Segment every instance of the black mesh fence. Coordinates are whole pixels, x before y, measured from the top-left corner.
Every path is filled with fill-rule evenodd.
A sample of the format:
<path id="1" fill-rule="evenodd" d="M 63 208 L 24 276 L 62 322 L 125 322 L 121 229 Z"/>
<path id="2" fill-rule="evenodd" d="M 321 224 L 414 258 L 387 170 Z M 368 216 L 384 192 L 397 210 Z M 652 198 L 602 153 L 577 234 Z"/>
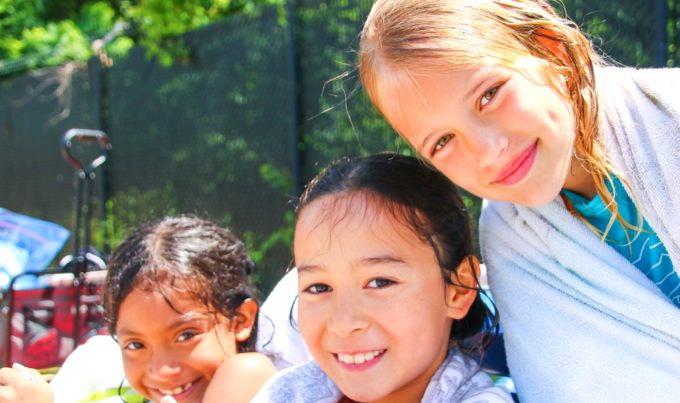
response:
<path id="1" fill-rule="evenodd" d="M 69 127 L 102 128 L 109 134 L 114 148 L 109 162 L 96 179 L 95 244 L 106 250 L 106 240 L 115 246 L 128 230 L 141 222 L 167 214 L 195 213 L 231 226 L 248 244 L 259 265 L 257 281 L 266 293 L 289 264 L 292 214 L 291 202 L 304 183 L 329 162 L 337 158 L 386 150 L 410 151 L 377 114 L 359 88 L 355 66 L 358 35 L 372 0 L 300 0 L 290 3 L 287 9 L 263 8 L 257 16 L 238 16 L 186 35 L 190 58 L 167 68 L 146 57 L 142 49 L 134 49 L 127 58 L 103 69 L 73 64 L 22 76 L 6 77 L 0 81 L 0 207 L 73 227 L 74 171 L 60 156 L 59 140 Z M 625 0 L 619 1 L 564 0 L 565 11 L 587 31 L 598 48 L 622 64 L 639 66 L 678 65 L 678 1 Z M 468 196 L 471 213 L 478 214 L 479 201 Z"/>
<path id="2" fill-rule="evenodd" d="M 36 73 L 0 80 L 0 186 L 0 206 L 24 214 L 57 222 L 69 228 L 73 228 L 75 205 L 76 183 L 75 170 L 69 166 L 60 154 L 61 134 L 73 127 L 97 127 L 96 111 L 92 107 L 94 94 L 91 88 L 88 69 L 84 66 L 70 64 L 58 68 L 42 70 Z M 96 198 L 101 201 L 101 194 L 98 187 L 95 191 Z"/>
<path id="3" fill-rule="evenodd" d="M 111 201 L 117 228 L 125 228 L 147 219 L 165 214 L 196 213 L 229 225 L 252 245 L 253 252 L 267 254 L 267 259 L 259 259 L 262 273 L 274 273 L 266 277 L 278 276 L 283 272 L 289 255 L 288 245 L 275 238 L 288 227 L 285 220 L 291 188 L 292 155 L 289 105 L 292 90 L 287 71 L 287 29 L 278 23 L 276 10 L 269 9 L 257 18 L 235 18 L 224 24 L 218 24 L 188 35 L 187 42 L 193 53 L 189 64 L 165 68 L 146 58 L 141 49 L 136 50 L 124 61 L 113 66 L 108 73 L 110 108 L 110 132 L 115 149 L 112 161 Z"/>

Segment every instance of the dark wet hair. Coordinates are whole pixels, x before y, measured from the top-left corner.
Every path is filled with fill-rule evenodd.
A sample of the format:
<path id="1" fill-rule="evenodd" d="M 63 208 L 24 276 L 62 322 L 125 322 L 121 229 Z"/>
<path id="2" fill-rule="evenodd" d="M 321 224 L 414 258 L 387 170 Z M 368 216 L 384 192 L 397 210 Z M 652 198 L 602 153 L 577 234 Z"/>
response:
<path id="1" fill-rule="evenodd" d="M 108 264 L 108 271 L 103 294 L 104 306 L 110 333 L 115 336 L 120 305 L 127 296 L 135 289 L 159 291 L 172 308 L 167 291 L 176 291 L 205 305 L 211 312 L 232 319 L 237 316 L 237 309 L 249 298 L 255 299 L 248 277 L 254 268 L 254 263 L 248 255 L 244 243 L 229 230 L 221 227 L 210 221 L 191 216 L 180 216 L 165 218 L 142 225 L 127 236 L 114 252 Z M 254 351 L 257 334 L 257 320 L 255 320 L 250 337 L 236 346 L 239 352 Z"/>
<path id="2" fill-rule="evenodd" d="M 445 281 L 454 285 L 455 271 L 465 258 L 472 260 L 474 250 L 468 213 L 455 185 L 441 173 L 423 161 L 413 157 L 390 153 L 382 153 L 366 157 L 340 160 L 330 165 L 311 181 L 301 196 L 297 207 L 298 217 L 307 205 L 322 197 L 331 195 L 344 196 L 365 196 L 372 206 L 382 209 L 407 226 L 420 238 L 432 246 Z M 462 320 L 454 320 L 449 339 L 451 344 L 468 353 L 479 352 L 492 341 L 498 330 L 498 320 L 496 314 L 482 301 L 480 293 L 484 293 L 477 282 L 478 294 L 467 315 Z M 335 203 L 328 213 L 329 217 L 342 209 L 341 204 Z M 463 341 L 474 336 L 479 336 L 472 345 Z"/>

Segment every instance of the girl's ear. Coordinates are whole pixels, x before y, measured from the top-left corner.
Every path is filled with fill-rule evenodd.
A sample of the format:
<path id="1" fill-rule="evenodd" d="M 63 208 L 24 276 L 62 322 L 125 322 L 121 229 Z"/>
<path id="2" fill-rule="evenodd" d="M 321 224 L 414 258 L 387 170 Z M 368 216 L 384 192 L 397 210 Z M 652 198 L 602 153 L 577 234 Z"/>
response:
<path id="1" fill-rule="evenodd" d="M 466 256 L 459 265 L 455 272 L 451 274 L 451 282 L 454 284 L 446 284 L 446 300 L 448 308 L 448 316 L 453 319 L 460 320 L 466 316 L 477 295 L 479 272 L 479 262 L 476 256 Z"/>
<path id="2" fill-rule="evenodd" d="M 256 319 L 257 319 L 259 307 L 253 298 L 247 298 L 237 310 L 235 318 L 231 321 L 232 330 L 237 342 L 240 343 L 246 341 L 250 336 Z"/>

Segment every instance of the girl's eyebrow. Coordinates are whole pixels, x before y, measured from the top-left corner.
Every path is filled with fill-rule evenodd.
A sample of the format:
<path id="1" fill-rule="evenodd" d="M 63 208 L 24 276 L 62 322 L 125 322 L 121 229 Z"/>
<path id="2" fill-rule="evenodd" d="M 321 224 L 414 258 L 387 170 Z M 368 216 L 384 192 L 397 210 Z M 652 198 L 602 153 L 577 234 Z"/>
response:
<path id="1" fill-rule="evenodd" d="M 193 312 L 189 312 L 181 315 L 178 319 L 174 321 L 168 326 L 167 325 L 167 330 L 171 330 L 185 325 L 194 322 L 198 322 L 205 321 L 209 319 L 208 314 L 204 313 Z M 141 335 L 145 332 L 136 331 L 133 329 L 122 328 L 115 333 L 119 336 L 132 336 Z"/>
<path id="2" fill-rule="evenodd" d="M 403 259 L 392 255 L 379 255 L 379 256 L 364 258 L 358 261 L 364 265 L 369 265 L 367 266 L 395 263 L 405 263 Z"/>
<path id="3" fill-rule="evenodd" d="M 438 135 L 439 131 L 440 130 L 436 129 L 428 134 L 422 139 L 420 143 L 416 148 L 416 152 L 421 155 L 425 155 L 423 151 L 429 143 L 431 138 Z"/>
<path id="4" fill-rule="evenodd" d="M 121 336 L 133 336 L 138 334 L 138 333 L 131 330 L 129 330 L 125 328 L 121 328 L 116 330 L 116 336 L 120 337 Z"/>
<path id="5" fill-rule="evenodd" d="M 362 258 L 355 260 L 352 265 L 354 267 L 361 267 L 379 265 L 385 264 L 396 263 L 400 264 L 405 263 L 403 259 L 390 254 L 384 254 L 386 255 L 381 255 Z M 298 273 L 303 272 L 311 272 L 319 270 L 321 267 L 320 265 L 312 264 L 304 264 L 297 267 Z"/>
<path id="6" fill-rule="evenodd" d="M 175 321 L 170 325 L 171 328 L 180 326 L 184 324 L 193 322 L 198 321 L 202 321 L 209 320 L 210 316 L 207 312 L 201 312 L 189 311 L 191 312 L 184 313 Z"/>
<path id="7" fill-rule="evenodd" d="M 489 77 L 493 75 L 493 72 L 486 70 L 484 70 L 477 75 L 473 75 L 473 82 L 476 81 L 476 84 L 472 86 L 469 91 L 465 95 L 465 99 L 473 97 L 473 96 L 479 89 L 481 87 L 488 81 Z"/>
<path id="8" fill-rule="evenodd" d="M 178 319 L 174 321 L 168 326 L 167 330 L 171 331 L 172 330 L 194 323 L 198 324 L 200 322 L 205 322 L 210 320 L 209 315 L 205 313 L 191 312 L 187 312 L 189 313 L 182 314 Z"/>
<path id="9" fill-rule="evenodd" d="M 301 265 L 296 265 L 296 269 L 298 273 L 303 272 L 312 272 L 319 269 L 320 268 L 318 265 L 312 264 L 305 264 Z"/>

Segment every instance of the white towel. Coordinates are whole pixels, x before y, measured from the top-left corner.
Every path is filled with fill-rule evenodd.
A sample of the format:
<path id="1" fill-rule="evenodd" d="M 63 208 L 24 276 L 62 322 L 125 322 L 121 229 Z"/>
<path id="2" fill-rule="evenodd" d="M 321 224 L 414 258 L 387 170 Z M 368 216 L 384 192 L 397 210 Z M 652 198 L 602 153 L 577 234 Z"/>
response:
<path id="1" fill-rule="evenodd" d="M 559 197 L 548 205 L 534 209 L 507 203 L 490 202 L 484 210 L 480 223 L 480 238 L 492 292 L 500 312 L 509 365 L 521 402 L 606 402 L 673 401 L 680 396 L 680 311 L 643 273 L 611 248 L 566 210 Z M 601 124 L 604 144 L 615 165 L 630 183 L 645 218 L 664 243 L 676 271 L 680 268 L 680 69 L 638 70 L 607 67 L 596 72 L 602 110 Z"/>
<path id="2" fill-rule="evenodd" d="M 494 385 L 489 376 L 479 370 L 478 363 L 455 350 L 450 350 L 448 355 L 429 382 L 421 402 L 426 403 L 507 403 L 514 401 L 505 389 Z M 279 372 L 268 380 L 250 403 L 333 403 L 338 402 L 343 398 L 343 394 L 333 382 L 314 361 L 295 366 Z"/>

